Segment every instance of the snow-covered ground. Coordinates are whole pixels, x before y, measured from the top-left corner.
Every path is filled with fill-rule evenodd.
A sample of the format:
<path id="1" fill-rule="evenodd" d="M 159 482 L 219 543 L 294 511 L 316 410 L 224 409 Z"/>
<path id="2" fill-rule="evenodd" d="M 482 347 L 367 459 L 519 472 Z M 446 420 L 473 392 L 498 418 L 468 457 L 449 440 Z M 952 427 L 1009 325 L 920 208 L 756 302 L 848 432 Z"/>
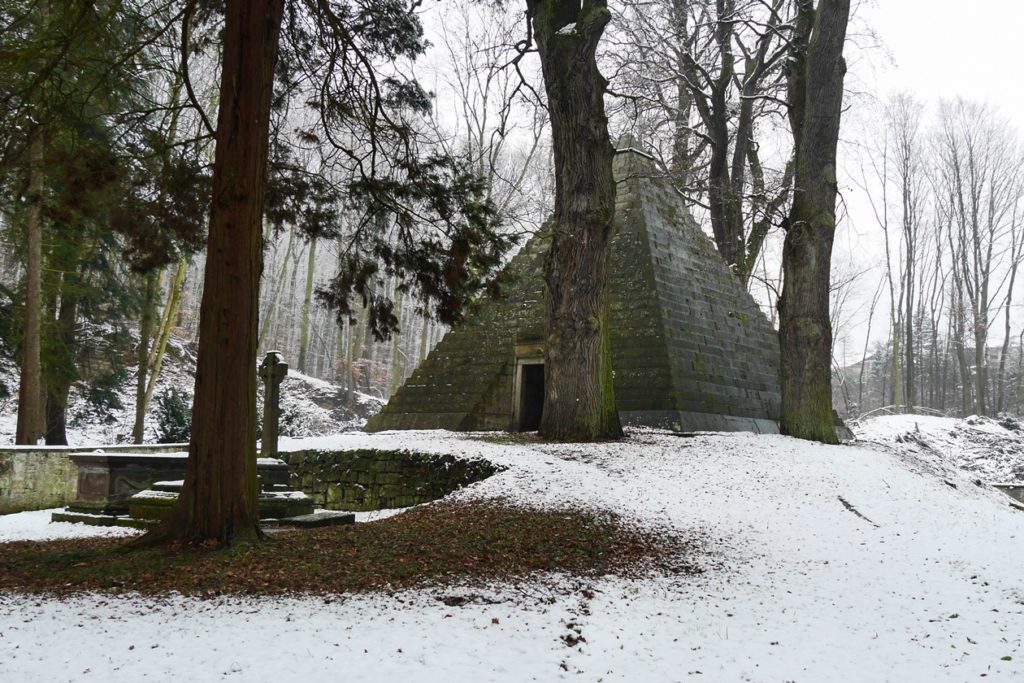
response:
<path id="1" fill-rule="evenodd" d="M 40 510 L 0 516 L 0 543 L 25 540 L 44 541 L 62 539 L 94 537 L 125 537 L 142 533 L 134 529 L 121 527 L 95 527 L 82 524 L 61 522 L 50 523 L 51 515 L 64 509 Z"/>
<path id="2" fill-rule="evenodd" d="M 959 418 L 919 415 L 888 415 L 875 417 L 850 425 L 858 439 L 888 448 L 940 470 L 944 468 L 955 467 L 988 483 L 1024 483 L 1024 425 L 1012 418 L 997 419 L 975 416 Z"/>
<path id="3" fill-rule="evenodd" d="M 613 510 L 635 524 L 670 529 L 695 540 L 692 558 L 704 573 L 674 578 L 576 580 L 567 576 L 481 589 L 452 587 L 388 594 L 289 599 L 80 597 L 63 601 L 14 595 L 0 596 L 0 668 L 4 680 L 209 680 L 610 681 L 1024 681 L 1024 514 L 1011 508 L 1006 497 L 949 468 L 915 459 L 913 451 L 861 446 L 826 447 L 779 436 L 709 434 L 686 438 L 651 432 L 634 432 L 622 443 L 565 446 L 513 443 L 480 435 L 414 432 L 322 438 L 321 445 L 394 447 L 486 457 L 509 468 L 454 495 L 460 498 L 502 497 L 522 505 L 587 507 Z M 438 599 L 455 594 L 469 597 L 460 607 Z M 291 441 L 293 449 L 314 444 Z"/>

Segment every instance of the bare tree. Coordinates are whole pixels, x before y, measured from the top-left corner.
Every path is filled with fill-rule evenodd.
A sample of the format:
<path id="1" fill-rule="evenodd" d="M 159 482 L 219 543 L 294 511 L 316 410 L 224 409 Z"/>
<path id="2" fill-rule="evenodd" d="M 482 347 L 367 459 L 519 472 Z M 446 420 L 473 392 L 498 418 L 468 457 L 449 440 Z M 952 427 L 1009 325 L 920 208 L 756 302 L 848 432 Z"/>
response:
<path id="1" fill-rule="evenodd" d="M 842 56 L 850 10 L 849 0 L 820 0 L 816 7 L 811 0 L 798 0 L 798 16 L 789 72 L 788 96 L 795 151 L 794 191 L 783 251 L 784 285 L 779 303 L 781 360 L 780 379 L 782 398 L 780 427 L 784 434 L 830 443 L 838 442 L 833 421 L 831 385 L 832 333 L 829 316 L 829 290 L 837 192 L 836 159 L 846 66 Z"/>
<path id="2" fill-rule="evenodd" d="M 1015 220 L 1015 210 L 1019 197 L 1019 175 L 1021 162 L 1008 126 L 988 108 L 958 99 L 940 105 L 940 129 L 937 144 L 936 194 L 938 195 L 950 250 L 954 292 L 955 333 L 959 337 L 969 323 L 972 331 L 974 395 L 973 409 L 980 414 L 990 413 L 987 348 L 990 327 L 998 310 L 997 303 L 1002 286 L 998 279 L 1001 268 L 1006 273 L 1009 261 L 1017 257 L 1013 248 L 1007 249 L 1004 240 Z M 957 342 L 962 378 L 966 386 L 971 375 L 967 367 L 965 342 Z M 964 387 L 964 411 L 969 410 L 968 389 Z"/>
<path id="3" fill-rule="evenodd" d="M 612 36 L 615 50 L 606 57 L 615 67 L 616 94 L 623 96 L 620 112 L 645 141 L 666 157 L 677 187 L 707 208 L 718 251 L 746 283 L 753 271 L 766 236 L 773 225 L 781 222 L 794 168 L 787 162 L 783 172 L 767 169 L 757 139 L 761 121 L 781 123 L 784 116 L 785 65 L 792 25 L 790 0 L 657 0 L 653 2 L 629 0 Z"/>
<path id="4" fill-rule="evenodd" d="M 541 63 L 552 133 L 556 187 L 550 249 L 545 264 L 545 395 L 540 430 L 545 437 L 557 440 L 588 440 L 618 438 L 622 432 L 614 400 L 606 284 L 608 254 L 615 209 L 615 185 L 612 170 L 613 149 L 609 137 L 603 103 L 607 82 L 597 67 L 597 48 L 612 15 L 603 0 L 527 0 L 526 6 L 532 34 Z"/>
<path id="5" fill-rule="evenodd" d="M 1009 275 L 1002 306 L 1004 313 L 1004 336 L 999 356 L 998 387 L 996 410 L 997 414 L 1003 412 L 1006 404 L 1006 388 L 1007 382 L 1006 371 L 1011 335 L 1011 311 L 1015 285 L 1019 267 L 1024 257 L 1024 228 L 1021 224 L 1020 202 L 1023 193 L 1020 184 L 1022 178 L 1018 175 L 1016 181 L 1018 185 L 1014 193 L 1014 204 L 1008 231 L 1009 251 Z"/>
<path id="6" fill-rule="evenodd" d="M 874 126 L 869 128 L 865 150 L 871 170 L 871 177 L 862 169 L 863 188 L 872 207 L 877 224 L 882 229 L 885 258 L 884 275 L 889 291 L 892 357 L 891 402 L 898 410 L 905 406 L 909 409 L 914 405 L 916 393 L 915 386 L 915 303 L 917 274 L 916 265 L 921 259 L 921 220 L 925 199 L 925 177 L 922 167 L 922 148 L 919 131 L 923 107 L 909 94 L 897 93 L 886 101 Z"/>

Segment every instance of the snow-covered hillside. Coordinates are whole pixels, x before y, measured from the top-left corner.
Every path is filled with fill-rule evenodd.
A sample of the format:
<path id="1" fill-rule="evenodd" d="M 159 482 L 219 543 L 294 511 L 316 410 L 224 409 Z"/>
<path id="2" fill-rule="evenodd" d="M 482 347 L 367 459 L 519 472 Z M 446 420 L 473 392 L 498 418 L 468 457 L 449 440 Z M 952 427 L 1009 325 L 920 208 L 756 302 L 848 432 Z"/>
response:
<path id="1" fill-rule="evenodd" d="M 1013 418 L 996 419 L 974 416 L 963 419 L 922 415 L 887 415 L 849 424 L 859 440 L 875 444 L 908 456 L 939 471 L 957 468 L 987 483 L 1024 483 L 1024 425 Z"/>
<path id="2" fill-rule="evenodd" d="M 542 681 L 909 681 L 1024 680 L 1024 514 L 1011 508 L 1007 497 L 950 468 L 938 472 L 930 456 L 871 446 L 824 446 L 779 436 L 704 434 L 687 438 L 636 430 L 624 442 L 587 445 L 519 444 L 499 435 L 458 435 L 441 432 L 358 434 L 286 442 L 287 446 L 398 447 L 487 458 L 509 468 L 453 495 L 459 499 L 500 497 L 516 505 L 610 510 L 634 524 L 693 539 L 687 561 L 704 570 L 696 576 L 585 580 L 561 577 L 488 587 L 448 587 L 393 593 L 293 599 L 79 597 L 62 602 L 36 597 L 0 596 L 0 661 L 9 680 L 155 679 L 277 681 L 289 680 Z M 465 600 L 439 600 L 456 593 Z"/>
<path id="3" fill-rule="evenodd" d="M 382 399 L 355 392 L 353 409 L 349 409 L 346 392 L 340 386 L 290 370 L 281 387 L 281 433 L 296 437 L 332 434 L 359 429 L 384 403 Z M 134 420 L 135 386 L 138 365 L 128 365 L 121 379 L 112 389 L 115 399 L 109 407 L 99 410 L 86 398 L 90 387 L 84 382 L 74 383 L 69 400 L 67 437 L 70 445 L 118 444 L 130 442 Z M 190 345 L 172 336 L 146 421 L 145 443 L 158 441 L 157 421 L 155 413 L 159 397 L 172 389 L 181 392 L 190 405 L 194 386 L 195 354 Z M 13 396 L 0 401 L 0 443 L 13 443 L 17 418 L 17 368 L 9 362 L 0 361 L 0 381 L 12 389 Z M 262 405 L 262 385 L 258 392 L 258 405 Z"/>

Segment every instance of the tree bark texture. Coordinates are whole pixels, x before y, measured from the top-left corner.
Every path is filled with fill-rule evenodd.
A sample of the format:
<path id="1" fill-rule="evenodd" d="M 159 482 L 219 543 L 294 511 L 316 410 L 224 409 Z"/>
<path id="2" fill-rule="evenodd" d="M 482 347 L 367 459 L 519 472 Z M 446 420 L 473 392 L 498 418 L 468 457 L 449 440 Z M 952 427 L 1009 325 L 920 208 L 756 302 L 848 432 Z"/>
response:
<path id="1" fill-rule="evenodd" d="M 262 225 L 272 85 L 283 10 L 283 0 L 227 0 L 225 18 L 224 45 L 206 267 L 200 315 L 197 367 L 190 448 L 183 488 L 174 514 L 167 529 L 172 540 L 226 544 L 237 538 L 259 536 L 258 521 L 255 436 L 256 418 L 256 364 L 259 282 L 262 270 Z"/>
<path id="2" fill-rule="evenodd" d="M 615 208 L 615 186 L 612 171 L 613 148 L 609 138 L 603 100 L 607 84 L 596 65 L 596 48 L 611 15 L 603 0 L 526 0 L 542 67 L 552 129 L 556 187 L 551 246 L 545 264 L 545 397 L 540 432 L 545 438 L 561 441 L 585 441 L 620 438 L 622 432 L 614 400 L 608 324 L 606 280 L 609 244 Z"/>
<path id="3" fill-rule="evenodd" d="M 837 195 L 836 160 L 845 70 L 842 54 L 850 8 L 850 0 L 820 0 L 816 11 L 809 0 L 800 0 L 798 31 L 808 31 L 806 41 L 796 39 L 789 84 L 790 114 L 795 146 L 794 196 L 783 248 L 784 288 L 779 302 L 781 359 L 780 368 L 781 402 L 781 432 L 797 437 L 829 443 L 837 443 L 832 410 L 831 371 L 832 334 L 829 305 L 831 255 L 835 229 L 835 206 Z"/>
<path id="4" fill-rule="evenodd" d="M 29 164 L 28 205 L 26 214 L 27 246 L 25 278 L 26 282 L 26 294 L 24 313 L 24 333 L 21 351 L 18 410 L 15 444 L 35 444 L 44 434 L 44 418 L 42 400 L 41 352 L 42 266 L 42 240 L 41 207 L 43 140 L 40 132 L 36 132 L 29 145 Z"/>

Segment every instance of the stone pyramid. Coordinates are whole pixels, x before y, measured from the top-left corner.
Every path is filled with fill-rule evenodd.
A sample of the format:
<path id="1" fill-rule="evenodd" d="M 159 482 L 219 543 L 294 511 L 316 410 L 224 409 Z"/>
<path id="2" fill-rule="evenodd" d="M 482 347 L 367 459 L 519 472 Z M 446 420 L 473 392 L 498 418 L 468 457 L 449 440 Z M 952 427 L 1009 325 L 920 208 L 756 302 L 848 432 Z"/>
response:
<path id="1" fill-rule="evenodd" d="M 614 163 L 617 183 L 616 232 L 611 244 L 610 284 L 610 328 L 616 402 L 623 424 L 658 427 L 681 431 L 699 430 L 777 432 L 779 404 L 777 336 L 769 322 L 690 215 L 682 198 L 644 153 L 629 148 L 620 150 Z M 483 301 L 462 326 L 452 329 L 367 426 L 368 431 L 396 429 L 501 430 L 524 431 L 538 428 L 543 398 L 543 260 L 549 243 L 542 232 L 530 240 L 508 264 L 502 298 Z"/>

